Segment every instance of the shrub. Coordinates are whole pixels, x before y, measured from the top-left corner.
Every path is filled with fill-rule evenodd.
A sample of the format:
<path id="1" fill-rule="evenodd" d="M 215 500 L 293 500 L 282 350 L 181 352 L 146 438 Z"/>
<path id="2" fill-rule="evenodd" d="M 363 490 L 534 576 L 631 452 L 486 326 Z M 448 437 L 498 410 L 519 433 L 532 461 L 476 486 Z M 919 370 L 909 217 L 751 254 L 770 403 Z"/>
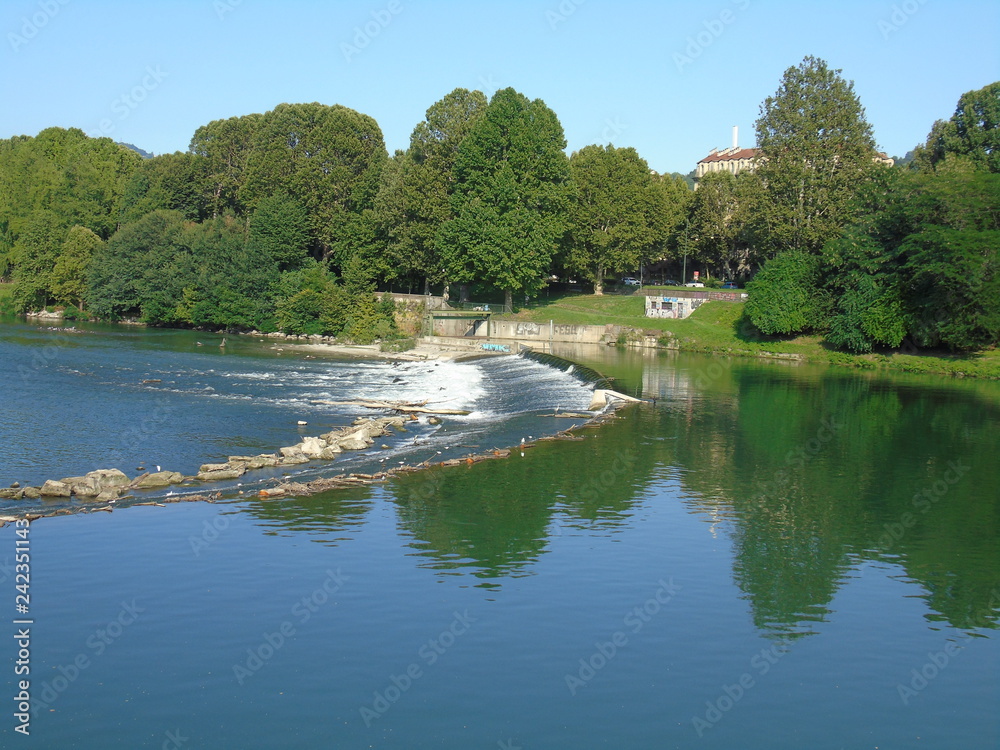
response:
<path id="1" fill-rule="evenodd" d="M 752 323 L 762 332 L 770 335 L 799 333 L 808 330 L 815 330 L 823 327 L 829 303 L 828 294 L 819 286 L 820 258 L 798 250 L 788 250 L 768 261 L 754 279 L 747 284 L 748 298 L 745 309 Z"/>

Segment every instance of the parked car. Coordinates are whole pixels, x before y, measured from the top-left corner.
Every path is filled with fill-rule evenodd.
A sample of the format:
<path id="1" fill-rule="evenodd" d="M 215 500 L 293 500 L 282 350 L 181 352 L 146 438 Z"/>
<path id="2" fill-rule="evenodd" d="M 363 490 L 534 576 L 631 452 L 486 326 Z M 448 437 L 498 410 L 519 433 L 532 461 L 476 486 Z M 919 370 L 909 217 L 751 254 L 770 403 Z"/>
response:
<path id="1" fill-rule="evenodd" d="M 685 284 L 686 287 L 697 288 L 702 288 L 705 286 L 704 283 L 700 282 L 689 282 Z"/>
<path id="2" fill-rule="evenodd" d="M 623 279 L 624 285 L 629 286 L 640 286 L 640 281 L 633 277 L 627 277 Z"/>
<path id="3" fill-rule="evenodd" d="M 739 288 L 736 282 L 730 281 L 726 281 L 728 282 L 723 283 L 721 289 L 727 289 L 734 290 Z"/>
<path id="4" fill-rule="evenodd" d="M 663 282 L 664 287 L 665 286 L 679 286 L 680 282 L 674 279 L 668 279 Z"/>

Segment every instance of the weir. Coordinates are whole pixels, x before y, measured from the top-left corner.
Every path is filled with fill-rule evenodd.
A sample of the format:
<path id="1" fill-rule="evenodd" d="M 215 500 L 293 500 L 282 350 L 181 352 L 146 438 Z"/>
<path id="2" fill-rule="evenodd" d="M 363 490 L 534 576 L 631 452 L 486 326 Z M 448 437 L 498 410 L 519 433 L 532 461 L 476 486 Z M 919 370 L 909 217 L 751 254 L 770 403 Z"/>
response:
<path id="1" fill-rule="evenodd" d="M 546 352 L 539 352 L 522 345 L 519 355 L 545 365 L 560 369 L 589 384 L 593 384 L 595 389 L 610 387 L 612 380 L 602 375 L 595 370 L 585 365 L 582 365 Z"/>

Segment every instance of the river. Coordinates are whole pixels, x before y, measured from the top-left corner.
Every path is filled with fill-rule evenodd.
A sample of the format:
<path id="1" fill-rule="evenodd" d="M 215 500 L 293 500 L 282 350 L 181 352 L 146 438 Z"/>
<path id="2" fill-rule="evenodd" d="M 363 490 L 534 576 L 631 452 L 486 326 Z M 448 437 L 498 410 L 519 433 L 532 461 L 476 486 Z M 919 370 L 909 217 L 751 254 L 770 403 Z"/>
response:
<path id="1" fill-rule="evenodd" d="M 584 440 L 542 442 L 507 459 L 404 475 L 382 485 L 266 502 L 251 492 L 274 476 L 250 477 L 221 502 L 139 506 L 39 519 L 31 525 L 30 746 L 49 748 L 925 748 L 996 747 L 1000 742 L 1000 383 L 881 374 L 762 361 L 568 347 L 555 353 L 614 378 L 614 388 L 647 398 L 608 424 L 579 431 Z M 188 332 L 87 326 L 70 333 L 8 320 L 0 326 L 0 484 L 37 482 L 115 465 L 133 476 L 140 465 L 189 472 L 228 455 L 268 451 L 343 424 L 363 411 L 313 403 L 362 396 L 438 400 L 472 412 L 432 427 L 423 420 L 375 449 L 322 466 L 293 467 L 309 476 L 511 446 L 570 425 L 541 414 L 586 408 L 591 389 L 575 372 L 517 357 L 402 364 L 305 356 L 269 341 Z M 0 528 L 0 558 L 10 624 L 14 619 L 17 528 Z M 18 645 L 8 636 L 4 673 L 9 698 L 17 694 Z M 0 729 L 5 748 L 19 742 L 10 709 Z"/>

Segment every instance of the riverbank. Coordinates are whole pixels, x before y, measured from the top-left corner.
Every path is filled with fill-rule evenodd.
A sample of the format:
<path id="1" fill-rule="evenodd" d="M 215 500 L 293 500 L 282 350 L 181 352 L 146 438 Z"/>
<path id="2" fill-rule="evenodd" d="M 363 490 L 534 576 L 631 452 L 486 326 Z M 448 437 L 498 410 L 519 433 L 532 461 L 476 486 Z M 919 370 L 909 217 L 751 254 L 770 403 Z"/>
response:
<path id="1" fill-rule="evenodd" d="M 619 325 L 633 330 L 619 336 L 619 343 L 626 345 L 654 335 L 662 348 L 680 351 L 731 356 L 793 359 L 804 362 L 821 363 L 867 370 L 887 370 L 1000 380 L 1000 351 L 994 350 L 969 354 L 951 354 L 946 352 L 900 351 L 860 355 L 834 350 L 824 343 L 820 336 L 772 337 L 759 334 L 743 322 L 743 303 L 712 301 L 702 305 L 687 319 L 679 320 L 646 318 L 643 314 L 644 305 L 643 296 L 591 295 L 577 295 L 557 298 L 516 314 L 513 319 L 526 322 L 586 325 Z"/>

